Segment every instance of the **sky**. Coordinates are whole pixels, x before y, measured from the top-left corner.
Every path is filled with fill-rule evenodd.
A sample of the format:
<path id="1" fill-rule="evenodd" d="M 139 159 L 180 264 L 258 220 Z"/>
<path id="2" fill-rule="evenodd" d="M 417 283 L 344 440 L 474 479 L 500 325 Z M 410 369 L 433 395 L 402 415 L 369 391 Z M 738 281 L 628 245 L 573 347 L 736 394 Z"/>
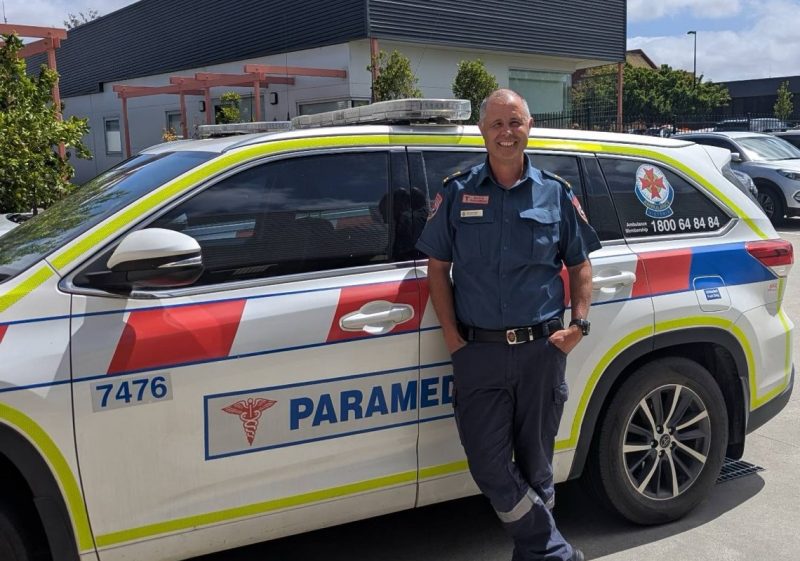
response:
<path id="1" fill-rule="evenodd" d="M 697 74 L 715 82 L 748 79 L 800 75 L 800 0 L 628 0 L 627 49 L 643 49 L 657 65 L 664 64 L 693 71 L 694 36 L 686 34 L 690 30 L 697 30 Z M 93 9 L 104 15 L 134 2 L 129 0 L 1 0 L 5 5 L 5 16 L 9 22 L 45 26 L 62 26 L 69 13 L 88 12 Z"/>

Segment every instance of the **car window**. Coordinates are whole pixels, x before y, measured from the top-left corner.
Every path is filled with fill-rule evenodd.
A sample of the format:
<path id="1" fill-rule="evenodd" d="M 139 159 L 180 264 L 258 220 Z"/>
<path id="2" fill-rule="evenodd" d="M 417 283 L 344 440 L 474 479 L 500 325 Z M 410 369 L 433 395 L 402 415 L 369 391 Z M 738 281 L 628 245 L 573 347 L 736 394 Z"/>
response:
<path id="1" fill-rule="evenodd" d="M 428 195 L 431 201 L 441 191 L 444 179 L 457 172 L 467 170 L 473 166 L 486 162 L 486 151 L 435 151 L 431 150 L 422 152 L 423 176 L 427 182 Z"/>
<path id="2" fill-rule="evenodd" d="M 608 189 L 601 169 L 595 157 L 586 157 L 582 159 L 585 172 L 585 196 L 586 202 L 585 207 L 590 223 L 601 241 L 612 240 L 619 240 L 623 238 L 622 231 L 616 210 Z"/>
<path id="3" fill-rule="evenodd" d="M 800 149 L 777 137 L 765 135 L 765 136 L 742 137 L 737 139 L 738 143 L 742 146 L 749 159 L 757 161 L 783 160 L 786 159 L 800 159 Z"/>
<path id="4" fill-rule="evenodd" d="M 625 238 L 635 238 L 647 236 L 685 234 L 721 230 L 731 218 L 694 186 L 665 167 L 644 161 L 608 158 L 598 158 L 619 215 Z"/>
<path id="5" fill-rule="evenodd" d="M 76 189 L 72 194 L 58 202 L 44 212 L 34 217 L 0 237 L 0 282 L 7 280 L 90 229 L 123 208 L 169 181 L 214 157 L 215 153 L 201 152 L 173 152 L 158 154 L 140 154 L 119 164 Z"/>
<path id="6" fill-rule="evenodd" d="M 796 147 L 800 148 L 800 134 L 788 134 L 786 135 L 779 135 L 778 138 L 782 139 Z"/>
<path id="7" fill-rule="evenodd" d="M 201 246 L 205 272 L 196 284 L 206 284 L 383 263 L 391 259 L 389 230 L 395 203 L 389 196 L 389 152 L 366 152 L 310 155 L 261 164 L 224 179 L 161 216 L 148 226 L 177 230 L 195 238 Z"/>
<path id="8" fill-rule="evenodd" d="M 702 137 L 698 138 L 691 138 L 689 139 L 699 144 L 716 147 L 723 148 L 732 152 L 737 152 L 738 150 L 733 143 L 721 138 L 707 137 Z"/>

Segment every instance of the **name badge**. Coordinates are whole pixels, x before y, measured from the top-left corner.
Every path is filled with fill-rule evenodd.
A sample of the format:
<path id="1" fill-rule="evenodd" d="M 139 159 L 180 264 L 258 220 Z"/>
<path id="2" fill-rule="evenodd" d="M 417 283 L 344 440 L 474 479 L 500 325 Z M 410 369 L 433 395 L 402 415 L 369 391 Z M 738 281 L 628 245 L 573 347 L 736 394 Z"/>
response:
<path id="1" fill-rule="evenodd" d="M 472 195 L 464 193 L 462 199 L 462 203 L 475 204 L 481 204 L 485 205 L 489 203 L 489 196 L 487 195 L 483 196 L 479 195 Z"/>
<path id="2" fill-rule="evenodd" d="M 464 210 L 460 211 L 460 215 L 462 218 L 471 217 L 482 217 L 483 215 L 483 209 L 478 209 L 476 210 Z"/>

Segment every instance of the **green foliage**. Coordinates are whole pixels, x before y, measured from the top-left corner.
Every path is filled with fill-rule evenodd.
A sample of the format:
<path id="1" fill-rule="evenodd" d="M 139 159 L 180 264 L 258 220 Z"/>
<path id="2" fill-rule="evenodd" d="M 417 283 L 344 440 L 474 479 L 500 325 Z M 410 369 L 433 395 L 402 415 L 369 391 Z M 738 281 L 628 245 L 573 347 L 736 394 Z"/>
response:
<path id="1" fill-rule="evenodd" d="M 793 95 L 789 88 L 789 82 L 784 80 L 777 91 L 777 100 L 773 108 L 775 117 L 783 121 L 787 121 L 794 111 L 793 102 Z"/>
<path id="2" fill-rule="evenodd" d="M 659 69 L 641 68 L 626 65 L 623 92 L 623 109 L 626 116 L 646 115 L 656 119 L 667 119 L 675 115 L 685 115 L 695 113 L 708 113 L 719 107 L 727 105 L 730 100 L 730 95 L 725 87 L 708 81 L 703 83 L 702 76 L 698 77 L 696 84 L 692 74 L 682 70 L 675 70 L 667 65 L 662 65 Z"/>
<path id="3" fill-rule="evenodd" d="M 667 120 L 673 116 L 687 115 L 697 113 L 708 113 L 729 103 L 730 97 L 726 87 L 708 81 L 704 82 L 701 75 L 695 83 L 692 73 L 681 70 L 674 70 L 666 64 L 657 69 L 635 67 L 627 64 L 624 69 L 623 110 L 626 119 L 642 116 L 655 120 Z M 614 66 L 606 66 L 587 70 L 586 78 L 572 89 L 573 104 L 577 106 L 590 103 L 599 107 L 616 106 L 616 90 L 617 76 Z"/>
<path id="4" fill-rule="evenodd" d="M 373 59 L 367 70 L 371 71 L 376 67 L 379 73 L 373 84 L 373 102 L 410 98 L 417 98 L 422 97 L 422 93 L 416 86 L 418 80 L 411 70 L 411 64 L 409 59 L 396 50 L 389 56 L 384 51 L 380 51 L 379 55 Z"/>
<path id="5" fill-rule="evenodd" d="M 67 19 L 63 20 L 63 24 L 66 29 L 70 30 L 96 19 L 101 14 L 96 10 L 91 9 L 86 12 L 78 12 L 78 14 L 68 13 Z"/>
<path id="6" fill-rule="evenodd" d="M 456 76 L 452 85 L 453 96 L 458 99 L 466 99 L 471 102 L 472 112 L 468 124 L 474 124 L 478 123 L 480 103 L 491 93 L 499 87 L 496 78 L 486 70 L 484 63 L 479 59 L 459 62 Z"/>
<path id="7" fill-rule="evenodd" d="M 89 131 L 87 119 L 72 117 L 62 121 L 58 119 L 58 112 L 53 103 L 52 88 L 57 81 L 58 74 L 43 65 L 37 78 L 26 75 L 26 62 L 17 56 L 23 42 L 15 35 L 2 35 L 4 43 L 0 50 L 0 144 L 0 210 L 7 212 L 30 210 L 37 207 L 46 207 L 62 197 L 74 187 L 69 182 L 75 171 L 67 160 L 62 160 L 57 153 L 57 144 L 62 143 L 73 151 L 77 157 L 89 159 L 91 155 L 81 140 Z"/>
<path id="8" fill-rule="evenodd" d="M 231 91 L 223 94 L 220 99 L 221 105 L 217 118 L 217 123 L 223 124 L 236 123 L 241 122 L 240 107 L 241 96 L 235 92 Z"/>

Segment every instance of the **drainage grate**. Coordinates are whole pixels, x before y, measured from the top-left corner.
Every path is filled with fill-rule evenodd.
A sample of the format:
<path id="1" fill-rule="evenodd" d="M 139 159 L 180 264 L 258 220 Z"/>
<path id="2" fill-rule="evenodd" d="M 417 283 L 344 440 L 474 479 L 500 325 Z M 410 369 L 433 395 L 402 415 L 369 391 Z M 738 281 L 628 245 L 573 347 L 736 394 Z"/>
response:
<path id="1" fill-rule="evenodd" d="M 762 471 L 764 471 L 764 468 L 742 460 L 734 460 L 726 457 L 717 480 L 716 483 L 721 483 Z"/>

